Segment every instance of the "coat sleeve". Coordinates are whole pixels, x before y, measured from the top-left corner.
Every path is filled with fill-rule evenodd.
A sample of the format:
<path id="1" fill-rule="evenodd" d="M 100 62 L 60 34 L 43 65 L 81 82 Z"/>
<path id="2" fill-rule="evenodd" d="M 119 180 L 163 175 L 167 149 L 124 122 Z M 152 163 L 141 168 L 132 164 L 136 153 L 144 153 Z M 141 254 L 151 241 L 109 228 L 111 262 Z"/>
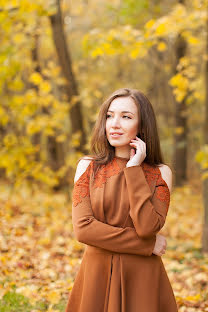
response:
<path id="1" fill-rule="evenodd" d="M 156 179 L 156 183 L 155 190 L 153 196 L 151 191 L 143 170 L 141 166 L 124 167 L 124 173 L 126 180 L 130 204 L 130 217 L 131 217 L 137 233 L 139 237 L 144 238 L 150 238 L 158 233 L 165 223 L 166 218 L 169 207 L 170 199 L 170 192 L 167 184 L 162 177 L 159 168 L 154 169 L 151 179 Z"/>
<path id="2" fill-rule="evenodd" d="M 123 228 L 113 226 L 95 219 L 91 206 L 89 187 L 91 162 L 87 168 L 74 184 L 72 195 L 72 220 L 74 232 L 76 239 L 81 242 L 85 244 L 105 249 L 111 251 L 121 253 L 133 254 L 138 255 L 151 256 L 155 245 L 156 239 L 156 235 L 151 237 L 152 238 L 145 239 L 138 237 L 138 236 L 134 228 L 130 227 Z"/>

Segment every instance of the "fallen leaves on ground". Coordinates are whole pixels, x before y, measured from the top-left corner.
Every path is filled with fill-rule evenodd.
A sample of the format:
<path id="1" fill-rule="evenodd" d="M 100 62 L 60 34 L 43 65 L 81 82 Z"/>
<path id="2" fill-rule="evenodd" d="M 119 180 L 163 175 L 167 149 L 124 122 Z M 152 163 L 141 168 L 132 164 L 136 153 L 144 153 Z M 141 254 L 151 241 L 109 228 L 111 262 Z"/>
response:
<path id="1" fill-rule="evenodd" d="M 74 237 L 71 219 L 71 204 L 68 196 L 64 192 L 47 194 L 39 189 L 31 191 L 25 187 L 18 192 L 12 193 L 9 187 L 4 183 L 0 184 L 0 251 L 0 301 L 12 291 L 27 298 L 32 306 L 42 303 L 39 308 L 30 308 L 28 303 L 28 310 L 20 310 L 33 312 L 44 311 L 64 311 L 76 275 L 80 266 L 85 245 L 78 242 Z M 201 242 L 203 214 L 202 198 L 199 191 L 194 192 L 191 186 L 187 185 L 181 188 L 176 188 L 171 195 L 171 202 L 165 225 L 160 233 L 165 235 L 167 239 L 167 249 L 162 258 L 175 294 L 180 312 L 203 312 L 208 311 L 208 254 L 201 251 Z"/>

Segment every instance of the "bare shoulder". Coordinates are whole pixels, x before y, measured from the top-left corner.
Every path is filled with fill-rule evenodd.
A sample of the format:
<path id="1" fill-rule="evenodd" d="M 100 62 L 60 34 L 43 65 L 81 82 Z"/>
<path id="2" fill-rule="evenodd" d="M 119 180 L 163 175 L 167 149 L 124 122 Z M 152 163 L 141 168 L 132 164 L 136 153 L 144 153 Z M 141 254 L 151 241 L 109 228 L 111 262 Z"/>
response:
<path id="1" fill-rule="evenodd" d="M 158 168 L 160 169 L 161 173 L 161 175 L 163 179 L 167 184 L 169 188 L 171 194 L 172 188 L 172 171 L 169 166 L 165 165 L 166 164 L 161 164 Z"/>
<path id="2" fill-rule="evenodd" d="M 78 163 L 75 174 L 74 179 L 74 183 L 79 179 L 81 175 L 85 172 L 92 160 L 92 159 L 87 158 L 89 157 L 85 157 L 81 159 Z"/>

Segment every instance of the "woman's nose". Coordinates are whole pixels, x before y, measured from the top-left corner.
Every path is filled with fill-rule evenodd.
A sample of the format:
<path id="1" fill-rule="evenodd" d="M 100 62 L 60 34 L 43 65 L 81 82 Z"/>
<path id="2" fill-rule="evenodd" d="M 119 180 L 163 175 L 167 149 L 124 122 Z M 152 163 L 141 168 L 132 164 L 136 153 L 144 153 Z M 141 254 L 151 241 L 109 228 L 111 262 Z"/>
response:
<path id="1" fill-rule="evenodd" d="M 112 125 L 115 126 L 120 126 L 120 124 L 119 117 L 114 117 L 112 121 Z"/>

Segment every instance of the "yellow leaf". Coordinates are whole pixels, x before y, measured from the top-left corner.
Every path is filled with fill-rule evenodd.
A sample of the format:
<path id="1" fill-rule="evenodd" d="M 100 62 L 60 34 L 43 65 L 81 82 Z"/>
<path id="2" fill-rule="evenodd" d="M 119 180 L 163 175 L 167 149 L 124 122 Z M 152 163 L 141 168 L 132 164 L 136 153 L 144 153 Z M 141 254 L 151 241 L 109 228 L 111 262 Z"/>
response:
<path id="1" fill-rule="evenodd" d="M 177 74 L 170 79 L 170 85 L 176 87 L 180 88 L 179 89 L 184 91 L 187 90 L 189 82 L 188 83 L 188 79 L 179 73 Z"/>
<path id="2" fill-rule="evenodd" d="M 164 35 L 162 34 L 166 33 L 166 24 L 162 23 L 164 24 L 160 24 L 156 29 L 156 34 L 159 35 Z"/>
<path id="3" fill-rule="evenodd" d="M 60 300 L 61 299 L 60 294 L 56 291 L 52 291 L 47 295 L 47 299 L 51 302 L 49 303 L 57 304 Z"/>
<path id="4" fill-rule="evenodd" d="M 204 161 L 201 165 L 202 170 L 203 169 L 207 169 L 208 167 L 208 160 L 206 161 Z"/>
<path id="5" fill-rule="evenodd" d="M 156 20 L 152 19 L 150 20 L 145 24 L 145 28 L 149 29 L 152 28 L 153 24 L 154 26 L 155 21 Z"/>
<path id="6" fill-rule="evenodd" d="M 193 45 L 196 45 L 200 43 L 199 39 L 195 37 L 192 36 L 188 38 L 188 42 Z"/>
<path id="7" fill-rule="evenodd" d="M 27 134 L 33 134 L 39 132 L 41 129 L 41 124 L 37 122 L 35 121 L 37 120 L 32 120 L 27 124 L 26 129 Z"/>
<path id="8" fill-rule="evenodd" d="M 98 47 L 92 51 L 91 54 L 92 57 L 95 58 L 100 55 L 103 55 L 103 50 L 99 47 Z"/>
<path id="9" fill-rule="evenodd" d="M 40 74 L 36 72 L 36 73 L 31 74 L 29 78 L 29 80 L 35 84 L 35 85 L 39 85 L 42 81 L 42 78 Z"/>
<path id="10" fill-rule="evenodd" d="M 208 179 L 208 171 L 202 174 L 202 180 L 204 180 Z"/>
<path id="11" fill-rule="evenodd" d="M 18 44 L 18 43 L 22 43 L 24 40 L 24 34 L 22 33 L 18 33 L 13 36 L 13 41 Z"/>
<path id="12" fill-rule="evenodd" d="M 166 50 L 167 48 L 166 44 L 163 42 L 159 43 L 157 46 L 157 50 L 161 52 Z"/>
<path id="13" fill-rule="evenodd" d="M 62 142 L 66 141 L 67 137 L 65 134 L 62 134 L 58 136 L 57 135 L 56 140 L 58 142 Z"/>
<path id="14" fill-rule="evenodd" d="M 200 163 L 204 160 L 204 152 L 200 150 L 196 153 L 195 158 L 195 160 Z"/>
<path id="15" fill-rule="evenodd" d="M 96 89 L 93 93 L 95 97 L 100 98 L 102 97 L 102 93 L 100 91 Z"/>
<path id="16" fill-rule="evenodd" d="M 185 99 L 186 94 L 187 93 L 181 90 L 176 88 L 173 92 L 176 98 L 176 101 L 179 102 L 183 101 L 184 97 Z"/>
<path id="17" fill-rule="evenodd" d="M 46 237 L 43 237 L 38 240 L 38 244 L 43 245 L 47 245 L 51 243 L 51 242 L 50 238 Z"/>
<path id="18" fill-rule="evenodd" d="M 132 59 L 136 59 L 137 58 L 139 53 L 139 49 L 135 49 L 130 52 L 130 56 Z"/>
<path id="19" fill-rule="evenodd" d="M 184 132 L 184 128 L 182 127 L 176 127 L 174 130 L 175 134 L 182 134 Z"/>
<path id="20" fill-rule="evenodd" d="M 71 144 L 73 147 L 78 146 L 80 145 L 81 135 L 82 135 L 81 131 L 77 131 L 77 132 L 73 134 L 71 140 Z"/>
<path id="21" fill-rule="evenodd" d="M 201 299 L 201 295 L 199 294 L 198 294 L 194 296 L 189 296 L 185 297 L 186 300 L 195 301 L 197 301 Z"/>
<path id="22" fill-rule="evenodd" d="M 51 85 L 46 81 L 42 81 L 40 84 L 40 90 L 45 93 L 49 93 L 51 90 Z"/>
<path id="23" fill-rule="evenodd" d="M 6 135 L 3 139 L 3 143 L 4 141 L 5 146 L 9 147 L 13 146 L 17 144 L 17 138 L 16 136 L 12 134 L 10 134 Z"/>

